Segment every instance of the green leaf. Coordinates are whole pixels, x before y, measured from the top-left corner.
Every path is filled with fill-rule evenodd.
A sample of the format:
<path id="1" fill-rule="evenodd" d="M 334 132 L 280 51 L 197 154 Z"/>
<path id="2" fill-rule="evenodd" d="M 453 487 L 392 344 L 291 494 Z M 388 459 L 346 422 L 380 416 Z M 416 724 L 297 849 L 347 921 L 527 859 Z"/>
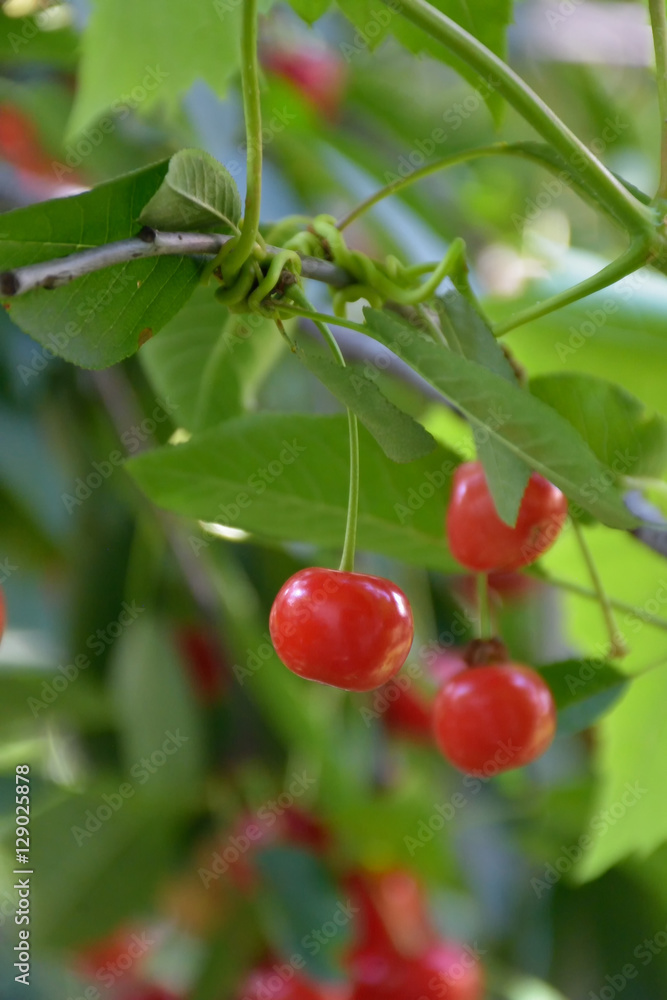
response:
<path id="1" fill-rule="evenodd" d="M 142 796 L 169 798 L 175 795 L 181 803 L 197 796 L 202 778 L 203 756 L 201 719 L 185 676 L 183 665 L 176 654 L 167 623 L 143 617 L 132 624 L 116 643 L 113 650 L 110 671 L 110 683 L 121 739 L 121 753 L 126 773 L 141 790 Z"/>
<path id="2" fill-rule="evenodd" d="M 308 343 L 302 343 L 298 351 L 298 357 L 341 403 L 353 411 L 378 443 L 386 455 L 394 462 L 406 463 L 428 455 L 436 448 L 436 441 L 416 420 L 398 408 L 386 398 L 374 381 L 365 374 L 361 366 L 349 365 L 344 368 L 334 362 Z"/>
<path id="3" fill-rule="evenodd" d="M 140 350 L 139 358 L 154 388 L 175 410 L 175 419 L 179 426 L 191 431 L 203 430 L 241 413 L 255 404 L 257 390 L 285 346 L 273 323 L 256 314 L 232 315 L 216 300 L 210 288 L 199 286 L 183 309 L 173 318 L 161 332 Z"/>
<path id="4" fill-rule="evenodd" d="M 151 112 L 159 103 L 173 116 L 179 107 L 181 98 L 196 80 L 202 79 L 222 98 L 239 66 L 242 4 L 223 0 L 140 0 L 96 0 L 83 37 L 79 84 L 68 131 L 73 136 L 109 109 L 120 118 L 126 117 L 130 109 L 142 115 Z M 263 12 L 269 9 L 273 0 L 265 0 L 259 5 Z"/>
<path id="5" fill-rule="evenodd" d="M 40 945 L 55 948 L 72 947 L 96 940 L 138 915 L 152 904 L 155 891 L 173 860 L 172 853 L 177 830 L 173 812 L 146 807 L 134 785 L 130 795 L 126 783 L 117 782 L 91 789 L 85 795 L 65 797 L 53 807 L 37 813 L 32 823 L 34 868 L 41 873 L 34 881 L 31 926 Z M 124 795 L 118 789 L 123 785 Z"/>
<path id="6" fill-rule="evenodd" d="M 256 853 L 255 863 L 270 894 L 265 900 L 264 911 L 267 935 L 282 958 L 288 959 L 295 954 L 307 953 L 307 973 L 315 978 L 329 978 L 336 972 L 336 960 L 350 936 L 352 919 L 333 882 L 320 859 L 305 851 L 290 847 L 273 847 Z M 321 941 L 323 926 L 333 924 L 338 932 L 315 950 L 315 944 Z"/>
<path id="7" fill-rule="evenodd" d="M 290 5 L 300 17 L 308 23 L 312 24 L 322 16 L 327 11 L 331 4 L 331 0 L 289 0 Z"/>
<path id="8" fill-rule="evenodd" d="M 348 502 L 349 454 L 347 418 L 259 413 L 231 420 L 196 436 L 184 444 L 162 448 L 132 459 L 127 467 L 144 491 L 159 505 L 184 515 L 210 522 L 217 521 L 273 539 L 305 541 L 324 546 L 339 546 L 344 536 Z M 443 448 L 407 466 L 390 463 L 364 428 L 360 428 L 361 470 L 359 533 L 359 546 L 426 567 L 454 571 L 457 565 L 448 552 L 443 529 L 443 515 L 452 472 L 461 459 Z"/>
<path id="9" fill-rule="evenodd" d="M 35 63 L 44 62 L 56 66 L 71 68 L 75 67 L 79 45 L 77 33 L 69 27 L 64 27 L 54 30 L 43 30 L 35 17 L 10 18 L 4 13 L 0 13 L 0 59 L 3 65 L 14 65 L 18 63 Z"/>
<path id="10" fill-rule="evenodd" d="M 86 368 L 105 368 L 135 352 L 140 344 L 160 329 L 186 302 L 197 284 L 202 265 L 189 257 L 164 257 L 123 263 L 82 277 L 68 285 L 51 290 L 39 289 L 9 301 L 10 317 L 24 332 L 63 358 Z M 58 199 L 10 212 L 0 217 L 0 271 L 59 257 L 137 234 L 139 211 L 160 186 L 167 170 L 167 160 L 104 184 L 82 195 Z"/>
<path id="11" fill-rule="evenodd" d="M 594 376 L 575 373 L 558 373 L 531 380 L 530 391 L 558 412 L 573 425 L 599 459 L 620 475 L 661 476 L 667 464 L 667 422 L 660 416 L 647 417 L 642 402 L 619 386 Z"/>
<path id="12" fill-rule="evenodd" d="M 620 696 L 627 686 L 628 678 L 607 662 L 589 659 L 585 660 L 572 659 L 534 668 L 542 677 L 551 689 L 558 712 L 558 732 L 577 732 L 593 724 Z"/>
<path id="13" fill-rule="evenodd" d="M 582 882 L 596 877 L 630 853 L 645 857 L 667 840 L 667 811 L 664 806 L 664 761 L 667 754 L 667 724 L 664 707 L 667 696 L 667 672 L 660 668 L 635 681 L 621 703 L 603 724 L 600 733 L 601 742 L 597 769 L 601 779 L 589 825 L 595 834 L 593 845 L 574 872 Z"/>
<path id="14" fill-rule="evenodd" d="M 495 90 L 494 80 L 482 78 L 462 60 L 452 54 L 446 47 L 432 39 L 429 35 L 400 16 L 401 7 L 400 2 L 379 6 L 370 0 L 337 0 L 338 5 L 358 29 L 348 59 L 356 52 L 375 47 L 388 30 L 404 45 L 415 54 L 426 52 L 433 57 L 449 64 L 478 90 L 487 104 L 496 121 L 500 118 L 502 102 Z M 432 6 L 451 18 L 502 58 L 506 53 L 506 33 L 512 18 L 512 0 L 491 0 L 482 4 L 474 4 L 464 0 L 432 0 Z M 447 112 L 462 121 L 455 106 Z"/>
<path id="15" fill-rule="evenodd" d="M 178 152 L 171 158 L 165 179 L 160 187 L 143 209 L 140 216 L 142 222 L 157 229 L 177 231 L 182 230 L 198 231 L 213 226 L 235 231 L 242 215 L 242 204 L 236 183 L 227 169 L 207 152 L 195 149 L 186 149 Z"/>
<path id="16" fill-rule="evenodd" d="M 516 376 L 507 358 L 482 315 L 458 292 L 452 291 L 435 300 L 442 328 L 449 347 L 458 354 L 480 364 L 504 378 L 513 385 L 517 384 Z M 520 506 L 531 471 L 524 461 L 505 446 L 487 435 L 475 437 L 479 459 L 483 464 L 490 491 L 500 518 L 513 528 L 516 523 Z"/>
<path id="17" fill-rule="evenodd" d="M 394 315 L 366 308 L 365 313 L 371 335 L 391 349 L 463 412 L 471 424 L 509 447 L 517 456 L 560 488 L 570 499 L 611 527 L 626 528 L 635 525 L 635 519 L 629 514 L 617 489 L 611 484 L 602 491 L 591 489 L 591 484 L 601 477 L 608 477 L 608 470 L 599 461 L 571 425 L 552 409 L 528 393 L 511 385 L 508 381 L 474 362 L 446 350 Z"/>

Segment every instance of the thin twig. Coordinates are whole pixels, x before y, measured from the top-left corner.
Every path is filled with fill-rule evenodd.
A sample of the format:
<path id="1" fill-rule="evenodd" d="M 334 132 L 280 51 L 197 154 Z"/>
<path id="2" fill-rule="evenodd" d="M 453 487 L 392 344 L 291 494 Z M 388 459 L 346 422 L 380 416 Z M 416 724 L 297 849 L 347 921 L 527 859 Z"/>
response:
<path id="1" fill-rule="evenodd" d="M 69 283 L 77 278 L 116 265 L 159 256 L 214 256 L 233 237 L 214 233 L 208 234 L 181 232 L 160 232 L 145 226 L 136 237 L 86 249 L 63 257 L 28 265 L 0 273 L 0 297 L 15 297 L 39 288 L 52 289 Z M 346 287 L 352 280 L 345 270 L 325 260 L 304 256 L 302 260 L 302 276 L 337 287 Z M 280 253 L 280 248 L 267 246 L 267 254 L 274 255 Z"/>

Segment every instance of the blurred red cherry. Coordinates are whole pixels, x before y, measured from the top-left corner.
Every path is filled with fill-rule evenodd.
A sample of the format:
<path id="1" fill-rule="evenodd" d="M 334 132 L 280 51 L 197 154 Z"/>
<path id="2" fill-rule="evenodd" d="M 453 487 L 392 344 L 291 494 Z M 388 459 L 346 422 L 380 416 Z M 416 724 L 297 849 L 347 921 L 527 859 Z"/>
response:
<path id="1" fill-rule="evenodd" d="M 251 972 L 238 995 L 238 1000 L 333 1000 L 334 994 L 326 991 L 333 989 L 328 985 L 320 984 L 295 971 L 292 965 L 276 963 L 273 967 L 258 969 Z"/>
<path id="2" fill-rule="evenodd" d="M 47 176 L 54 179 L 53 161 L 44 150 L 35 125 L 23 111 L 8 102 L 1 102 L 0 107 L 0 157 L 19 169 L 41 176 Z"/>
<path id="3" fill-rule="evenodd" d="M 380 699 L 384 694 L 387 698 L 387 706 L 383 714 L 384 723 L 388 731 L 395 735 L 417 742 L 431 743 L 432 733 L 432 705 L 413 685 L 404 689 L 400 689 L 391 683 L 378 691 Z"/>
<path id="4" fill-rule="evenodd" d="M 224 655 L 216 636 L 200 624 L 187 624 L 179 627 L 176 637 L 178 645 L 198 695 L 206 702 L 218 700 L 223 692 L 225 686 L 224 681 L 226 666 Z"/>
<path id="5" fill-rule="evenodd" d="M 458 646 L 449 648 L 442 648 L 429 656 L 428 667 L 429 674 L 439 687 L 443 685 L 453 677 L 468 667 L 465 657 L 465 647 Z"/>
<path id="6" fill-rule="evenodd" d="M 335 118 L 341 105 L 347 77 L 346 67 L 342 59 L 335 53 L 328 49 L 276 48 L 265 51 L 263 58 L 264 64 L 268 71 L 281 78 L 288 81 L 304 96 L 314 108 L 330 119 Z"/>

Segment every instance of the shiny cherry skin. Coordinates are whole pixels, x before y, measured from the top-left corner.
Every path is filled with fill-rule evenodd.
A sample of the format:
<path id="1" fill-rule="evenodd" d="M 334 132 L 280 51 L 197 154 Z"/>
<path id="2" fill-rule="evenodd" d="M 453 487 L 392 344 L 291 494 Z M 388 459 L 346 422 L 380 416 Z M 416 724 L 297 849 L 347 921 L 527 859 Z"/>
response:
<path id="1" fill-rule="evenodd" d="M 567 500 L 560 490 L 537 473 L 531 475 L 522 500 L 516 525 L 512 528 L 505 524 L 497 514 L 480 461 L 461 464 L 455 471 L 452 492 L 446 518 L 446 531 L 451 553 L 463 566 L 474 572 L 508 572 L 530 564 L 551 547 L 559 535 L 567 516 Z"/>
<path id="2" fill-rule="evenodd" d="M 308 568 L 297 573 L 284 584 L 274 602 L 270 617 L 270 634 L 278 656 L 290 670 L 302 677 L 352 691 L 369 691 L 387 682 L 398 672 L 408 656 L 413 638 L 413 620 L 409 602 L 401 590 L 390 581 L 375 576 L 318 568 Z"/>
<path id="3" fill-rule="evenodd" d="M 480 777 L 487 777 L 528 764 L 544 753 L 553 740 L 556 728 L 556 710 L 550 689 L 541 677 L 529 667 L 509 662 L 471 668 L 458 674 L 443 687 L 436 699 L 434 709 L 434 731 L 437 744 L 444 756 L 461 771 Z"/>

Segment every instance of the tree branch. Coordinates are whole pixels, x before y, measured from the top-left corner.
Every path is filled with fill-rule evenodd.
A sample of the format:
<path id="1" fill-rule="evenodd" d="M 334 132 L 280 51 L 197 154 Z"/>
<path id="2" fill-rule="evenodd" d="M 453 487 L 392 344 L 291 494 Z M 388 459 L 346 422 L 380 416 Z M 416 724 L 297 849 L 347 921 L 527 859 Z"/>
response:
<path id="1" fill-rule="evenodd" d="M 0 273 L 0 297 L 15 297 L 39 288 L 52 289 L 69 283 L 77 278 L 115 265 L 158 256 L 173 255 L 182 256 L 215 255 L 232 237 L 219 234 L 205 234 L 182 232 L 160 232 L 145 226 L 136 237 L 91 248 L 59 258 L 29 265 Z M 327 261 L 303 256 L 302 276 L 338 287 L 344 287 L 354 280 L 346 271 Z M 269 246 L 265 249 L 271 256 L 280 253 L 280 248 Z"/>

